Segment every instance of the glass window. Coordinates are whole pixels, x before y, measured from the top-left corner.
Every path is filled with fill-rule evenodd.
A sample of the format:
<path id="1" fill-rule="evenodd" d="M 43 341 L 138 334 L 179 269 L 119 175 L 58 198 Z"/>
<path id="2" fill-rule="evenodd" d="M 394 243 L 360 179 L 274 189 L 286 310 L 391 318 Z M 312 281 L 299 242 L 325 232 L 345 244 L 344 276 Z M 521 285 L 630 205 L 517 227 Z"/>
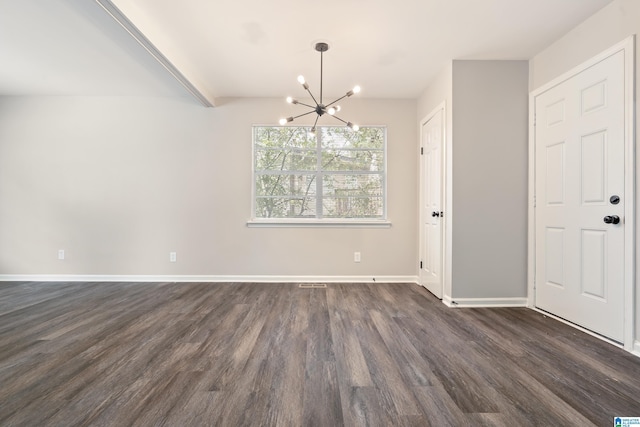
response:
<path id="1" fill-rule="evenodd" d="M 311 133 L 311 127 L 282 126 L 254 126 L 253 131 L 254 159 L 254 209 L 253 215 L 255 219 L 385 219 L 386 205 L 386 127 L 362 127 L 356 132 L 347 127 L 318 127 L 315 135 Z"/>

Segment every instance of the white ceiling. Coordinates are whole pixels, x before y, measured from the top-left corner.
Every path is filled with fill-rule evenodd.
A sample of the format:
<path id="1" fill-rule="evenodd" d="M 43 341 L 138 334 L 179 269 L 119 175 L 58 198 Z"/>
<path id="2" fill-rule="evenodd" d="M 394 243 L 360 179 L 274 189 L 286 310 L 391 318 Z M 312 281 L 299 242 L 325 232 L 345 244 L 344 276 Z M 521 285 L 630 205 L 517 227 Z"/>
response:
<path id="1" fill-rule="evenodd" d="M 268 0 L 110 0 L 0 0 L 0 95 L 50 95 L 185 96 L 186 90 L 106 12 L 98 2 L 114 4 L 192 84 L 207 97 L 266 97 L 303 96 L 304 92 L 296 81 L 297 75 L 304 74 L 316 94 L 319 86 L 320 54 L 312 48 L 317 41 L 327 41 L 331 49 L 324 54 L 324 93 L 328 96 L 341 95 L 356 84 L 362 85 L 362 97 L 391 98 L 416 98 L 432 79 L 451 59 L 528 59 L 613 0 Z"/>

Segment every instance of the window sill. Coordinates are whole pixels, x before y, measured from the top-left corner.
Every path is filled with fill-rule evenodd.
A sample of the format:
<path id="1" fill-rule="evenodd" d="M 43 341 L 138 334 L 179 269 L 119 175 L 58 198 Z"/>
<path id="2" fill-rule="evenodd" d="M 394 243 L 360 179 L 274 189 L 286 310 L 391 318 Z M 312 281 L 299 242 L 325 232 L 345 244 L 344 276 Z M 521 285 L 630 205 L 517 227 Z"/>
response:
<path id="1" fill-rule="evenodd" d="M 321 228 L 325 227 L 346 228 L 390 228 L 392 224 L 389 220 L 359 220 L 337 219 L 326 219 L 322 220 L 314 219 L 253 219 L 246 222 L 249 228 Z"/>

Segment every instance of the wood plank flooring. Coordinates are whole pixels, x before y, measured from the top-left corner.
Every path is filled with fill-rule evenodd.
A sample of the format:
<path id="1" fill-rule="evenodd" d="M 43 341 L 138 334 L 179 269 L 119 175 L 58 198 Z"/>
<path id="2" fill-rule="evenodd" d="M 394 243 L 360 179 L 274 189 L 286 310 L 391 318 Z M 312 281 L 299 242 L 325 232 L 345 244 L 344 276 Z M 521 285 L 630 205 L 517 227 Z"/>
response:
<path id="1" fill-rule="evenodd" d="M 292 284 L 118 283 L 0 283 L 0 426 L 473 426 L 612 426 L 614 416 L 640 416 L 640 358 L 526 308 L 473 309 L 447 308 L 424 289 L 412 284 L 328 284 L 327 289 L 301 289 Z"/>

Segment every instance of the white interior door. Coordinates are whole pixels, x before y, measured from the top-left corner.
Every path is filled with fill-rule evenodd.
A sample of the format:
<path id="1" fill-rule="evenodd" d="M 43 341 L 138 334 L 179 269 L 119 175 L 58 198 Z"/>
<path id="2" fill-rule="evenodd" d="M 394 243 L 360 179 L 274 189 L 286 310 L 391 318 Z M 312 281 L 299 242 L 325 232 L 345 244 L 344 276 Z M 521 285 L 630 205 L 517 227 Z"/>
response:
<path id="1" fill-rule="evenodd" d="M 420 283 L 437 297 L 442 299 L 443 293 L 443 261 L 442 244 L 443 234 L 442 187 L 443 137 L 444 131 L 443 110 L 439 109 L 422 125 L 421 136 L 421 154 L 420 215 Z"/>
<path id="2" fill-rule="evenodd" d="M 626 201 L 625 192 L 624 53 L 620 51 L 535 97 L 535 306 L 616 341 L 623 342 L 624 337 L 625 205 Z"/>

